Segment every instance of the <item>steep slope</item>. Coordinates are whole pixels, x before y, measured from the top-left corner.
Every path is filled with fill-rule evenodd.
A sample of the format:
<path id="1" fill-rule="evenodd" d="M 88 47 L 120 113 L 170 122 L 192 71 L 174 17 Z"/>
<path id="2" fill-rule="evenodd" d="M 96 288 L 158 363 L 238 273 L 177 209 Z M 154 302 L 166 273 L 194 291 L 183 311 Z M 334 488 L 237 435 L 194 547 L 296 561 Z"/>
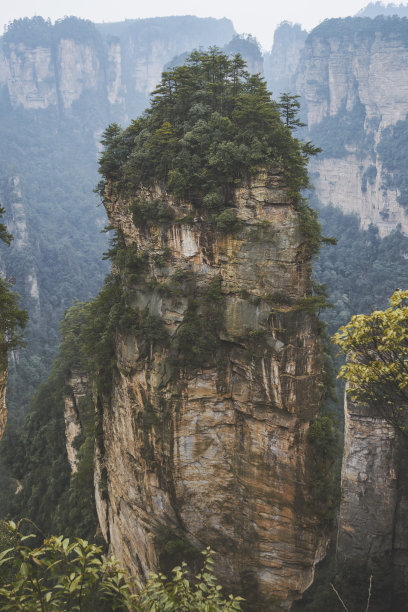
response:
<path id="1" fill-rule="evenodd" d="M 343 579 L 349 590 L 349 596 L 358 602 L 360 590 L 360 604 L 364 603 L 367 594 L 361 589 L 362 584 L 368 583 L 369 575 L 373 575 L 373 586 L 372 609 L 379 612 L 387 610 L 404 609 L 407 593 L 408 531 L 406 512 L 408 501 L 406 487 L 406 444 L 401 444 L 393 427 L 369 406 L 359 406 L 348 400 L 345 404 L 345 439 L 342 472 L 342 499 L 340 510 L 337 551 L 339 564 L 345 575 Z M 354 580 L 349 580 L 350 568 L 355 572 Z"/>
<path id="2" fill-rule="evenodd" d="M 314 563 L 324 554 L 325 539 L 314 507 L 311 465 L 313 450 L 307 435 L 311 420 L 318 412 L 321 379 L 320 351 L 316 318 L 298 309 L 300 301 L 310 294 L 309 260 L 305 252 L 298 216 L 291 205 L 280 171 L 264 173 L 236 192 L 234 202 L 242 228 L 235 236 L 212 231 L 202 219 L 140 230 L 134 226 L 129 204 L 107 194 L 106 205 L 110 224 L 123 234 L 127 253 L 142 251 L 150 256 L 143 284 L 134 286 L 129 297 L 132 310 L 146 313 L 156 328 L 161 320 L 172 341 L 167 347 L 130 332 L 116 335 L 117 372 L 110 396 L 100 395 L 98 406 L 103 434 L 98 438 L 97 473 L 97 504 L 100 524 L 111 549 L 133 573 L 143 577 L 174 549 L 190 554 L 208 544 L 217 552 L 217 571 L 228 588 L 243 593 L 250 602 L 273 609 L 289 609 L 292 599 L 298 597 L 312 581 Z M 145 201 L 164 200 L 178 219 L 195 214 L 189 202 L 177 203 L 158 188 L 137 193 Z M 195 345 L 216 331 L 211 352 L 194 353 Z M 166 255 L 163 264 L 154 263 L 165 249 Z M 202 323 L 194 321 L 194 308 Z M 179 355 L 171 349 L 179 343 Z"/>
<path id="3" fill-rule="evenodd" d="M 399 161 L 394 159 L 393 146 L 396 137 L 390 131 L 398 121 L 405 122 L 408 111 L 408 97 L 405 85 L 408 53 L 406 42 L 408 23 L 405 19 L 378 17 L 374 20 L 367 18 L 349 18 L 342 20 L 328 20 L 313 30 L 306 41 L 298 71 L 297 90 L 306 101 L 308 126 L 314 142 L 323 148 L 323 157 L 312 161 L 310 169 L 317 195 L 322 202 L 331 203 L 346 212 L 359 214 L 364 229 L 372 222 L 378 226 L 381 235 L 388 234 L 399 225 L 406 234 L 408 230 L 405 187 L 406 177 Z"/>
<path id="4" fill-rule="evenodd" d="M 28 407 L 29 400 L 40 381 L 44 379 L 54 358 L 59 339 L 58 326 L 63 312 L 77 299 L 89 299 L 101 286 L 108 267 L 100 258 L 107 245 L 106 236 L 100 234 L 105 218 L 92 193 L 97 181 L 97 158 L 100 135 L 110 121 L 125 121 L 143 111 L 150 92 L 159 80 L 162 68 L 174 55 L 201 45 L 225 45 L 235 34 L 230 20 L 202 19 L 191 17 L 180 17 L 133 21 L 98 26 L 76 18 L 66 18 L 53 25 L 39 17 L 14 21 L 1 39 L 0 69 L 0 200 L 7 210 L 7 222 L 16 237 L 11 250 L 2 257 L 1 268 L 6 275 L 17 279 L 16 286 L 30 315 L 26 350 L 10 363 L 9 394 L 10 418 L 14 424 L 20 423 Z"/>
<path id="5" fill-rule="evenodd" d="M 310 261 L 321 240 L 315 217 L 297 191 L 306 181 L 307 150 L 281 121 L 276 103 L 270 100 L 263 80 L 247 74 L 241 60 L 213 52 L 192 54 L 183 65 L 164 75 L 148 113 L 123 131 L 113 124 L 104 134 L 106 149 L 99 162 L 103 176 L 99 188 L 115 238 L 111 249 L 112 275 L 92 307 L 96 321 L 92 350 L 98 375 L 97 415 L 96 498 L 101 529 L 112 550 L 133 574 L 144 580 L 148 571 L 186 557 L 194 561 L 198 551 L 208 544 L 216 551 L 217 572 L 228 589 L 245 594 L 250 609 L 288 609 L 312 581 L 314 564 L 324 553 L 326 538 L 323 526 L 331 503 L 328 483 L 332 457 L 321 450 L 329 438 L 335 447 L 335 435 L 329 418 L 317 419 L 324 395 L 321 329 L 313 310 L 317 297 L 312 295 Z"/>
<path id="6" fill-rule="evenodd" d="M 264 61 L 265 68 L 264 71 L 268 86 L 277 99 L 282 92 L 293 92 L 296 87 L 296 77 L 301 54 L 307 37 L 307 32 L 301 28 L 300 24 L 292 24 L 288 22 L 282 22 L 277 28 L 274 33 L 273 43 L 271 51 L 265 54 Z"/>

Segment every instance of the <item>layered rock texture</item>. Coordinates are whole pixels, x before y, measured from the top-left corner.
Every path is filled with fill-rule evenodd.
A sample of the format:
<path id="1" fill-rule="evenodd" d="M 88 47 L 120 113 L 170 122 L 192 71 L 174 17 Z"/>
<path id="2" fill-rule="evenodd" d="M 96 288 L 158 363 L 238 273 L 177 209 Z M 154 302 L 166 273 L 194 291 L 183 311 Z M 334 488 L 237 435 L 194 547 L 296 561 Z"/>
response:
<path id="1" fill-rule="evenodd" d="M 81 398 L 87 397 L 89 384 L 87 375 L 80 371 L 74 369 L 66 383 L 67 388 L 69 392 L 64 399 L 64 412 L 65 430 L 67 457 L 72 473 L 76 473 L 78 469 L 78 451 L 75 445 L 75 440 L 80 434 L 82 430 L 80 410 L 80 404 Z"/>
<path id="2" fill-rule="evenodd" d="M 307 121 L 314 143 L 323 148 L 323 155 L 311 160 L 310 169 L 317 196 L 323 203 L 331 203 L 345 212 L 358 214 L 365 229 L 372 223 L 378 226 L 381 235 L 387 235 L 400 224 L 403 233 L 408 233 L 408 217 L 399 200 L 400 192 L 393 180 L 393 169 L 385 169 L 378 147 L 385 129 L 406 118 L 408 111 L 407 71 L 408 49 L 406 42 L 406 23 L 399 19 L 349 19 L 343 20 L 328 20 L 313 30 L 306 41 L 299 65 L 296 88 L 304 100 L 307 113 Z"/>
<path id="3" fill-rule="evenodd" d="M 33 40 L 29 28 L 25 34 L 20 30 L 5 35 L 0 60 L 0 87 L 8 98 L 13 109 L 33 110 L 58 108 L 60 113 L 78 112 L 74 105 L 84 96 L 97 96 L 99 111 L 111 113 L 111 118 L 129 120 L 142 112 L 147 104 L 149 95 L 160 79 L 164 65 L 177 55 L 195 48 L 213 45 L 222 46 L 229 42 L 235 33 L 231 22 L 226 19 L 200 19 L 192 16 L 138 20 L 95 26 L 89 22 L 69 19 L 58 24 L 54 28 L 42 26 L 41 38 Z"/>
<path id="4" fill-rule="evenodd" d="M 163 201 L 174 211 L 174 222 L 137 228 L 132 221 L 131 202 L 118 199 L 108 186 L 105 195 L 110 225 L 123 234 L 127 254 L 142 253 L 148 257 L 143 277 L 138 280 L 125 279 L 128 300 L 133 310 L 144 317 L 145 331 L 150 320 L 150 333 L 118 332 L 116 339 L 117 371 L 110 394 L 100 394 L 97 405 L 99 420 L 97 444 L 96 495 L 100 523 L 111 550 L 132 573 L 144 579 L 149 571 L 161 565 L 170 551 L 180 551 L 182 558 L 209 545 L 216 551 L 217 574 L 228 589 L 244 594 L 252 610 L 287 610 L 312 581 L 315 563 L 324 556 L 326 538 L 314 506 L 311 463 L 311 446 L 307 436 L 311 419 L 316 415 L 321 397 L 321 348 L 315 316 L 301 309 L 301 301 L 311 294 L 310 261 L 296 212 L 291 205 L 280 170 L 265 172 L 235 192 L 234 202 L 240 226 L 234 233 L 218 231 L 186 202 L 177 203 L 159 188 L 142 189 L 134 196 L 146 202 Z M 168 335 L 167 341 L 152 341 L 161 325 Z"/>
<path id="5" fill-rule="evenodd" d="M 408 531 L 406 517 L 408 502 L 406 482 L 406 442 L 400 439 L 391 425 L 377 415 L 370 407 L 357 405 L 350 401 L 345 401 L 345 441 L 341 481 L 342 497 L 340 512 L 337 550 L 338 560 L 351 570 L 356 567 L 365 571 L 367 575 L 373 574 L 375 588 L 385 588 L 381 583 L 385 576 L 392 576 L 393 585 L 389 583 L 385 585 L 387 605 L 383 599 L 380 606 L 374 599 L 374 609 L 404 609 L 408 587 Z"/>
<path id="6" fill-rule="evenodd" d="M 294 92 L 296 85 L 296 77 L 301 54 L 304 48 L 307 32 L 301 29 L 299 24 L 294 25 L 287 22 L 282 22 L 274 32 L 274 38 L 271 52 L 265 54 L 264 65 L 265 76 L 269 88 L 273 93 L 274 98 L 278 99 L 280 94 L 284 92 Z"/>

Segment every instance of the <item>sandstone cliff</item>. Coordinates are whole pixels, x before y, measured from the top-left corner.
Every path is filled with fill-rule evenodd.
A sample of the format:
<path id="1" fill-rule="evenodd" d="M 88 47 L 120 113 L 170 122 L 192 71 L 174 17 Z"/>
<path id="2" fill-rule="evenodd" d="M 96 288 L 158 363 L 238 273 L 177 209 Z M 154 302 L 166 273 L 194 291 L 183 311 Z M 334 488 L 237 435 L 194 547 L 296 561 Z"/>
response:
<path id="1" fill-rule="evenodd" d="M 406 45 L 405 22 L 399 19 L 389 20 L 382 18 L 376 20 L 350 18 L 343 20 L 328 20 L 313 30 L 306 41 L 299 65 L 296 85 L 298 93 L 304 98 L 307 115 L 307 121 L 314 143 L 323 148 L 323 155 L 311 161 L 310 170 L 317 195 L 322 202 L 331 203 L 348 213 L 358 214 L 365 229 L 372 222 L 378 226 L 382 236 L 388 234 L 399 225 L 404 233 L 408 233 L 408 217 L 398 201 L 399 192 L 383 166 L 378 147 L 385 129 L 406 118 L 408 111 L 408 97 L 406 73 L 408 50 Z"/>
<path id="2" fill-rule="evenodd" d="M 307 37 L 307 32 L 301 29 L 300 24 L 292 24 L 288 22 L 282 22 L 275 31 L 271 52 L 265 54 L 264 64 L 265 66 L 265 77 L 271 92 L 276 100 L 282 92 L 291 92 L 295 90 L 296 84 L 295 79 L 297 72 L 301 54 L 303 52 L 305 41 Z"/>
<path id="3" fill-rule="evenodd" d="M 345 401 L 345 438 L 341 484 L 342 494 L 337 545 L 337 560 L 346 567 L 349 573 L 358 570 L 361 575 L 356 574 L 360 590 L 365 590 L 364 584 L 368 584 L 368 575 L 373 574 L 374 592 L 373 610 L 404 609 L 406 601 L 408 578 L 407 574 L 408 560 L 408 533 L 406 517 L 408 502 L 405 471 L 406 455 L 393 427 L 368 407 L 355 405 L 352 401 Z"/>
<path id="4" fill-rule="evenodd" d="M 61 113 L 77 112 L 72 106 L 84 96 L 96 96 L 99 112 L 107 113 L 106 119 L 127 120 L 140 114 L 147 104 L 150 93 L 158 83 L 165 64 L 178 54 L 200 47 L 215 45 L 224 46 L 235 33 L 231 22 L 226 19 L 201 19 L 189 16 L 138 20 L 130 20 L 120 23 L 94 25 L 74 18 L 67 18 L 67 26 L 63 21 L 47 28 L 44 21 L 43 41 L 30 42 L 30 32 L 7 33 L 3 38 L 3 49 L 0 53 L 0 88 L 4 89 L 13 109 L 33 110 L 58 108 Z"/>
<path id="5" fill-rule="evenodd" d="M 66 386 L 69 392 L 64 396 L 64 410 L 65 432 L 67 457 L 72 473 L 76 473 L 78 469 L 78 451 L 75 445 L 75 441 L 82 431 L 80 408 L 80 400 L 88 395 L 88 376 L 78 370 L 73 370 L 69 378 L 66 382 Z"/>
<path id="6" fill-rule="evenodd" d="M 326 536 L 314 504 L 311 453 L 308 431 L 311 419 L 316 415 L 321 396 L 321 349 L 315 316 L 300 309 L 301 300 L 311 294 L 310 261 L 299 224 L 299 217 L 290 203 L 281 172 L 262 173 L 249 184 L 236 191 L 234 201 L 241 226 L 234 234 L 218 231 L 186 202 L 178 203 L 159 189 L 142 189 L 134 195 L 147 202 L 164 201 L 173 210 L 175 220 L 167 225 L 134 226 L 130 201 L 120 200 L 108 186 L 105 195 L 109 223 L 123 236 L 127 255 L 144 253 L 148 259 L 143 277 L 134 282 L 115 269 L 127 286 L 127 298 L 134 311 L 144 318 L 144 333 L 118 333 L 116 339 L 117 369 L 110 394 L 98 394 L 96 498 L 101 528 L 111 550 L 131 572 L 141 578 L 179 550 L 184 557 L 209 545 L 216 551 L 217 572 L 226 588 L 243 593 L 254 610 L 287 610 L 313 580 L 314 565 L 325 553 Z M 170 341 L 157 344 L 159 324 L 163 324 Z"/>

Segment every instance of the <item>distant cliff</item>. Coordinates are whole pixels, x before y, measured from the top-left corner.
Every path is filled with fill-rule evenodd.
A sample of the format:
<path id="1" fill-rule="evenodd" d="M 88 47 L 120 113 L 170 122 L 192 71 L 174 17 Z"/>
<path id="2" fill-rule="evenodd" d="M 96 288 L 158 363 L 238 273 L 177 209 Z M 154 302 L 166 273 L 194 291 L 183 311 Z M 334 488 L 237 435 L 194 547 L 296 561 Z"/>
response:
<path id="1" fill-rule="evenodd" d="M 288 22 L 283 22 L 277 28 L 274 33 L 272 50 L 264 55 L 264 71 L 268 86 L 277 100 L 282 92 L 294 92 L 296 87 L 296 76 L 301 55 L 308 33 L 298 24 L 292 24 Z"/>
<path id="2" fill-rule="evenodd" d="M 106 235 L 100 233 L 105 219 L 92 192 L 98 181 L 97 158 L 100 137 L 105 127 L 112 121 L 127 122 L 141 113 L 147 104 L 150 92 L 158 83 L 164 65 L 179 53 L 191 51 L 193 47 L 228 44 L 235 34 L 232 24 L 228 19 L 202 19 L 187 16 L 130 21 L 97 25 L 72 17 L 61 20 L 53 25 L 39 17 L 14 21 L 0 40 L 0 199 L 6 210 L 6 221 L 16 239 L 0 263 L 1 272 L 16 279 L 16 289 L 30 313 L 26 350 L 10 364 L 9 411 L 20 421 L 38 384 L 46 377 L 59 342 L 58 325 L 64 311 L 76 300 L 88 299 L 99 290 L 108 269 L 101 256 L 107 245 Z"/>
<path id="3" fill-rule="evenodd" d="M 150 93 L 159 81 L 164 65 L 181 52 L 211 45 L 223 46 L 230 41 L 235 33 L 231 22 L 226 19 L 200 18 L 188 16 L 134 20 L 117 23 L 95 25 L 90 22 L 68 17 L 53 26 L 37 17 L 37 22 L 26 20 L 25 24 L 11 25 L 3 38 L 3 52 L 0 56 L 0 87 L 7 91 L 12 108 L 39 109 L 58 107 L 60 112 L 74 112 L 73 103 L 79 101 L 81 96 L 92 95 L 98 97 L 98 113 L 103 112 L 107 118 L 128 120 L 140 114 L 147 104 Z"/>
<path id="4" fill-rule="evenodd" d="M 326 21 L 311 32 L 305 43 L 298 69 L 297 90 L 305 101 L 309 131 L 314 142 L 323 148 L 322 157 L 311 161 L 310 169 L 318 198 L 326 204 L 331 203 L 346 212 L 358 214 L 365 229 L 371 222 L 377 225 L 382 235 L 388 234 L 399 225 L 404 233 L 408 233 L 406 178 L 402 149 L 407 141 L 405 123 L 408 111 L 407 69 L 408 53 L 407 45 L 408 23 L 405 19 L 377 17 L 376 19 L 351 18 Z"/>

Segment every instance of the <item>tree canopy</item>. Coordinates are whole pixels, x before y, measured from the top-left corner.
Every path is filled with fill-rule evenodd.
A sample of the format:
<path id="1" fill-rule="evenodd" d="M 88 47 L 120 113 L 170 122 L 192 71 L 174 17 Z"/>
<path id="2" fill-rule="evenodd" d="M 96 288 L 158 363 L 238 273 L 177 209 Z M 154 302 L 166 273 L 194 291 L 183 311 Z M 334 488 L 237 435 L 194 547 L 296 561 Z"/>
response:
<path id="1" fill-rule="evenodd" d="M 240 54 L 230 58 L 215 47 L 206 52 L 193 51 L 184 64 L 163 73 L 161 81 L 152 94 L 151 105 L 142 117 L 135 120 L 124 130 L 114 123 L 105 131 L 103 143 L 106 148 L 100 159 L 100 173 L 104 176 L 98 187 L 102 196 L 107 181 L 122 193 L 133 193 L 136 185 L 159 182 L 176 197 L 187 199 L 200 208 L 221 208 L 231 204 L 233 189 L 259 169 L 272 163 L 279 164 L 286 174 L 289 186 L 296 192 L 308 185 L 307 164 L 309 156 L 315 153 L 308 145 L 295 138 L 290 129 L 296 122 L 295 114 L 291 119 L 291 125 L 286 126 L 281 119 L 279 105 L 271 99 L 264 80 L 258 75 L 250 75 Z"/>
<path id="2" fill-rule="evenodd" d="M 17 524 L 11 521 L 0 525 L 0 610 L 51 612 L 57 610 L 82 610 L 104 612 L 115 610 L 122 612 L 156 612 L 164 610 L 171 612 L 203 612 L 240 611 L 242 598 L 230 595 L 225 599 L 214 573 L 214 563 L 211 549 L 204 551 L 204 563 L 202 569 L 192 579 L 185 563 L 174 568 L 170 579 L 161 574 L 150 574 L 146 586 L 137 585 L 139 594 L 132 593 L 134 589 L 115 559 L 104 556 L 101 548 L 82 539 L 70 540 L 61 536 L 52 536 L 36 546 L 29 544 L 38 539 L 34 534 L 24 535 L 21 521 Z"/>
<path id="3" fill-rule="evenodd" d="M 333 340 L 348 357 L 348 361 L 340 370 L 339 375 L 349 383 L 348 393 L 351 398 L 358 403 L 370 406 L 383 418 L 390 423 L 400 432 L 407 435 L 408 397 L 408 290 L 397 289 L 390 299 L 391 307 L 383 311 L 377 310 L 368 315 L 356 315 L 334 335 Z"/>

